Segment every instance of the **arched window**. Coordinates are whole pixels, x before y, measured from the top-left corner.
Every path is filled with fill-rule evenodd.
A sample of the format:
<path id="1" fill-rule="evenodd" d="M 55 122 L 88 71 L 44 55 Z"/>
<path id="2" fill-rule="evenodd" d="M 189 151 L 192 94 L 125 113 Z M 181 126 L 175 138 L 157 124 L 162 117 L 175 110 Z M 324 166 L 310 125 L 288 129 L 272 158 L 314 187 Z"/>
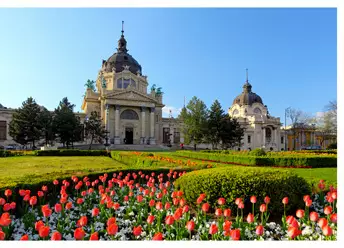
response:
<path id="1" fill-rule="evenodd" d="M 238 115 L 239 113 L 239 112 L 236 108 L 233 112 L 233 115 Z"/>
<path id="2" fill-rule="evenodd" d="M 130 84 L 130 79 L 123 79 L 123 88 L 126 89 Z"/>
<path id="3" fill-rule="evenodd" d="M 128 110 L 123 111 L 120 116 L 120 119 L 135 120 L 139 120 L 138 114 L 133 110 L 128 109 Z"/>
<path id="4" fill-rule="evenodd" d="M 271 134 L 272 136 L 271 129 L 270 128 L 266 128 L 266 142 L 269 143 L 270 143 L 271 139 Z"/>
<path id="5" fill-rule="evenodd" d="M 256 107 L 254 110 L 254 113 L 257 114 L 261 114 L 262 113 L 260 109 L 261 108 Z"/>

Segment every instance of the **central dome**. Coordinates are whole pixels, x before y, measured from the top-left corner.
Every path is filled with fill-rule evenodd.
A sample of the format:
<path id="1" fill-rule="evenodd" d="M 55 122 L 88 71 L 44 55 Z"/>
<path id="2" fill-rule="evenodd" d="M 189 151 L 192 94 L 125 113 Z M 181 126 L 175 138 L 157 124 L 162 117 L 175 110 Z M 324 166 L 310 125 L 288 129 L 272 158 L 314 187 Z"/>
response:
<path id="1" fill-rule="evenodd" d="M 105 70 L 105 72 L 109 72 L 113 71 L 114 68 L 116 72 L 117 73 L 123 71 L 127 66 L 128 70 L 134 74 L 140 73 L 138 74 L 142 75 L 142 68 L 140 64 L 129 54 L 127 48 L 126 49 L 127 42 L 124 37 L 123 33 L 125 32 L 122 29 L 122 34 L 120 40 L 119 38 L 117 52 L 112 55 L 107 61 L 103 60 L 103 70 Z"/>
<path id="2" fill-rule="evenodd" d="M 237 104 L 241 106 L 244 105 L 251 105 L 254 103 L 259 103 L 263 105 L 263 103 L 261 97 L 255 93 L 254 94 L 251 90 L 252 86 L 251 85 L 247 80 L 243 87 L 243 92 L 238 96 L 234 99 L 233 104 Z"/>

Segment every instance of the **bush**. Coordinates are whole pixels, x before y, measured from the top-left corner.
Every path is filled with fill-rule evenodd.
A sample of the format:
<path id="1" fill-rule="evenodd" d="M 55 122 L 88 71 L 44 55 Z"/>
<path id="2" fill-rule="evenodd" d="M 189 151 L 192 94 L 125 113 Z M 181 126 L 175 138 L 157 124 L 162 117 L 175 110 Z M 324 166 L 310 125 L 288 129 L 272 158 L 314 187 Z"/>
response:
<path id="1" fill-rule="evenodd" d="M 196 202 L 198 196 L 202 193 L 206 194 L 208 202 L 214 207 L 219 197 L 225 197 L 227 204 L 232 210 L 236 210 L 235 199 L 240 197 L 243 198 L 245 205 L 250 203 L 249 198 L 253 195 L 257 196 L 257 212 L 265 196 L 269 196 L 272 200 L 268 207 L 275 213 L 283 213 L 283 206 L 282 202 L 283 197 L 289 197 L 289 203 L 286 210 L 294 211 L 298 208 L 304 208 L 303 196 L 311 193 L 310 185 L 302 178 L 288 171 L 278 171 L 267 168 L 239 168 L 221 167 L 223 168 L 208 169 L 190 172 L 175 181 L 175 187 L 183 191 L 187 201 L 191 204 Z"/>
<path id="2" fill-rule="evenodd" d="M 266 156 L 266 151 L 265 153 L 264 149 L 260 148 L 257 148 L 249 152 L 250 155 L 255 156 Z"/>
<path id="3" fill-rule="evenodd" d="M 327 148 L 328 149 L 337 149 L 337 143 L 331 143 L 333 144 L 329 144 Z"/>
<path id="4" fill-rule="evenodd" d="M 40 156 L 107 156 L 109 155 L 107 151 L 105 150 L 88 150 L 66 149 L 64 150 L 41 150 L 35 151 L 35 155 Z"/>

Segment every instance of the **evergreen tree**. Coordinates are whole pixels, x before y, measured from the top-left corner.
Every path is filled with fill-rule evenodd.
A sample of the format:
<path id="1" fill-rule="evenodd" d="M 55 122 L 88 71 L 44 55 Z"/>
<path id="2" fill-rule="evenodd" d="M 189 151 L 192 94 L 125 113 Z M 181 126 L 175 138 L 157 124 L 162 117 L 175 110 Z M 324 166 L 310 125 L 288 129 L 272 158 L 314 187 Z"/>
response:
<path id="1" fill-rule="evenodd" d="M 217 146 L 221 143 L 222 148 L 226 149 L 227 148 L 237 146 L 241 144 L 241 140 L 244 134 L 244 130 L 237 121 L 236 119 L 232 119 L 229 115 L 225 113 L 217 99 L 215 100 L 211 107 L 208 120 L 207 141 L 212 144 L 213 149 L 217 149 Z"/>
<path id="2" fill-rule="evenodd" d="M 9 133 L 13 140 L 22 145 L 27 145 L 28 143 L 32 143 L 32 146 L 35 147 L 35 141 L 40 140 L 41 135 L 40 115 L 41 111 L 40 107 L 31 96 L 27 100 L 22 103 L 22 107 L 19 108 L 14 111 L 11 122 L 9 124 Z"/>
<path id="3" fill-rule="evenodd" d="M 52 127 L 53 121 L 53 114 L 44 107 L 43 107 L 39 117 L 40 125 L 41 125 L 42 137 L 43 137 L 45 141 L 45 145 L 49 145 L 54 138 L 53 131 L 53 125 Z"/>
<path id="4" fill-rule="evenodd" d="M 205 141 L 207 126 L 207 119 L 208 111 L 206 106 L 204 102 L 198 99 L 195 95 L 189 102 L 185 110 L 184 109 L 181 111 L 180 118 L 183 120 L 184 124 L 183 130 L 185 142 L 187 144 L 194 143 L 194 148 L 196 151 L 197 145 Z"/>
<path id="5" fill-rule="evenodd" d="M 67 150 L 68 149 L 71 143 L 76 140 L 76 132 L 80 127 L 80 122 L 73 112 L 73 107 L 74 109 L 75 105 L 69 102 L 67 96 L 60 101 L 59 105 L 55 110 L 54 118 L 53 119 L 53 131 L 56 135 L 59 140 L 63 145 L 63 147 L 67 146 Z"/>
<path id="6" fill-rule="evenodd" d="M 105 128 L 102 124 L 102 121 L 100 117 L 96 111 L 92 111 L 94 112 L 91 112 L 91 115 L 87 121 L 85 121 L 85 129 L 86 137 L 90 139 L 91 140 L 90 142 L 89 149 L 91 149 L 92 145 L 94 140 L 96 140 L 100 143 L 102 143 L 103 139 L 105 138 L 106 132 Z"/>
<path id="7" fill-rule="evenodd" d="M 207 124 L 208 126 L 207 135 L 207 139 L 208 143 L 211 143 L 213 149 L 217 149 L 217 145 L 219 144 L 221 140 L 221 136 L 224 126 L 223 120 L 225 116 L 226 115 L 222 109 L 221 105 L 218 100 L 215 100 L 211 107 L 209 112 L 209 116 Z"/>

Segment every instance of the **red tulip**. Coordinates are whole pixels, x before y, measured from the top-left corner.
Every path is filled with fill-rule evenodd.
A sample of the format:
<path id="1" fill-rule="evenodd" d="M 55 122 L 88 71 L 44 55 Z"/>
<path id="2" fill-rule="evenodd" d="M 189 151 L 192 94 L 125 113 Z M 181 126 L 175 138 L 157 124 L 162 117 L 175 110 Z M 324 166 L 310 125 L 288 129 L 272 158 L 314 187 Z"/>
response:
<path id="1" fill-rule="evenodd" d="M 186 200 L 182 198 L 183 199 L 180 199 L 179 203 L 180 207 L 182 207 L 186 204 Z"/>
<path id="2" fill-rule="evenodd" d="M 264 199 L 264 201 L 267 205 L 268 204 L 270 203 L 270 199 L 267 195 Z"/>
<path id="3" fill-rule="evenodd" d="M 292 226 L 290 227 L 289 227 L 287 232 L 289 237 L 292 239 L 293 239 L 301 234 L 301 230 L 300 230 L 297 228 Z"/>
<path id="4" fill-rule="evenodd" d="M 6 189 L 4 193 L 4 194 L 7 198 L 11 196 L 12 195 L 12 191 L 10 189 Z"/>
<path id="5" fill-rule="evenodd" d="M 137 202 L 139 202 L 139 203 L 143 201 L 143 196 L 142 195 L 138 195 L 137 198 Z"/>
<path id="6" fill-rule="evenodd" d="M 118 226 L 116 224 L 112 224 L 108 226 L 107 229 L 107 233 L 110 235 L 115 235 L 118 231 Z"/>
<path id="7" fill-rule="evenodd" d="M 332 234 L 333 233 L 331 228 L 327 225 L 323 227 L 322 230 L 323 234 L 326 236 L 331 236 Z"/>
<path id="8" fill-rule="evenodd" d="M 6 202 L 6 200 L 5 199 L 0 197 L 0 206 L 3 206 Z"/>
<path id="9" fill-rule="evenodd" d="M 332 213 L 332 207 L 330 206 L 326 206 L 324 209 L 324 214 L 328 215 Z"/>
<path id="10" fill-rule="evenodd" d="M 239 209 L 244 209 L 244 203 L 242 202 L 240 202 L 238 206 Z"/>
<path id="11" fill-rule="evenodd" d="M 174 221 L 174 217 L 171 215 L 170 215 L 166 217 L 165 221 L 167 225 L 173 225 Z"/>
<path id="12" fill-rule="evenodd" d="M 235 229 L 230 231 L 230 235 L 233 241 L 234 240 L 240 240 L 240 230 L 239 229 Z"/>
<path id="13" fill-rule="evenodd" d="M 78 198 L 77 200 L 77 204 L 79 204 L 79 205 L 83 203 L 84 202 L 83 198 Z"/>
<path id="14" fill-rule="evenodd" d="M 108 219 L 107 222 L 107 226 L 109 226 L 116 223 L 116 218 L 114 217 L 112 217 Z"/>
<path id="15" fill-rule="evenodd" d="M 227 232 L 229 232 L 232 224 L 232 222 L 227 220 L 223 223 L 223 230 Z"/>
<path id="16" fill-rule="evenodd" d="M 5 203 L 3 207 L 3 211 L 8 212 L 10 209 L 11 211 L 11 205 L 9 203 Z"/>
<path id="17" fill-rule="evenodd" d="M 224 212 L 224 216 L 226 217 L 230 217 L 231 215 L 231 209 L 225 209 Z"/>
<path id="18" fill-rule="evenodd" d="M 163 205 L 162 202 L 157 202 L 156 205 L 156 209 L 158 210 L 162 210 L 163 209 Z"/>
<path id="19" fill-rule="evenodd" d="M 0 230 L 0 241 L 5 240 L 5 236 L 6 236 L 4 232 Z"/>
<path id="20" fill-rule="evenodd" d="M 218 201 L 219 206 L 220 205 L 224 205 L 226 202 L 225 198 L 219 198 Z"/>
<path id="21" fill-rule="evenodd" d="M 209 229 L 209 234 L 213 235 L 214 234 L 218 232 L 218 228 L 216 224 L 212 224 Z"/>
<path id="22" fill-rule="evenodd" d="M 142 227 L 140 226 L 136 227 L 133 227 L 133 232 L 134 236 L 139 236 L 142 232 Z"/>
<path id="23" fill-rule="evenodd" d="M 37 204 L 37 197 L 36 196 L 32 196 L 29 201 L 29 203 L 32 207 L 33 206 Z"/>
<path id="24" fill-rule="evenodd" d="M 298 209 L 296 212 L 296 216 L 299 218 L 303 218 L 304 216 L 304 210 Z"/>
<path id="25" fill-rule="evenodd" d="M 72 207 L 72 202 L 68 202 L 65 207 L 67 210 L 71 209 Z"/>
<path id="26" fill-rule="evenodd" d="M 61 233 L 60 233 L 57 231 L 56 231 L 52 234 L 51 239 L 51 240 L 58 241 L 62 239 L 62 237 Z"/>
<path id="27" fill-rule="evenodd" d="M 310 196 L 309 195 L 305 195 L 303 198 L 304 203 L 305 202 L 310 199 Z"/>
<path id="28" fill-rule="evenodd" d="M 218 216 L 222 216 L 222 210 L 218 208 L 217 210 L 216 208 L 215 215 Z"/>
<path id="29" fill-rule="evenodd" d="M 253 223 L 254 221 L 254 215 L 251 213 L 249 213 L 247 217 L 247 222 L 249 223 Z"/>
<path id="30" fill-rule="evenodd" d="M 60 212 L 62 211 L 62 205 L 57 203 L 56 205 L 55 203 L 55 207 L 53 208 L 55 208 L 55 212 L 59 213 Z"/>
<path id="31" fill-rule="evenodd" d="M 312 201 L 313 200 L 310 199 L 306 200 L 305 204 L 308 208 L 309 207 L 312 205 Z"/>
<path id="32" fill-rule="evenodd" d="M 163 240 L 163 234 L 159 232 L 157 233 L 153 236 L 152 240 L 154 240 L 158 241 Z"/>
<path id="33" fill-rule="evenodd" d="M 318 224 L 320 227 L 321 228 L 325 227 L 328 223 L 326 219 L 327 218 L 321 218 L 318 220 Z"/>
<path id="34" fill-rule="evenodd" d="M 148 224 L 152 224 L 155 218 L 153 215 L 149 215 L 147 218 L 147 222 Z"/>
<path id="35" fill-rule="evenodd" d="M 30 200 L 30 195 L 28 194 L 26 194 L 23 199 L 23 201 L 27 202 L 28 201 Z"/>
<path id="36" fill-rule="evenodd" d="M 78 226 L 81 227 L 86 226 L 88 222 L 88 220 L 86 216 L 81 216 L 81 217 L 77 222 Z"/>
<path id="37" fill-rule="evenodd" d="M 35 230 L 38 231 L 39 231 L 39 230 L 43 225 L 44 227 L 44 224 L 42 220 L 41 220 L 35 223 Z"/>
<path id="38" fill-rule="evenodd" d="M 74 232 L 74 238 L 77 240 L 82 240 L 84 238 L 85 234 L 85 231 L 81 228 L 83 227 L 78 227 L 80 228 L 76 228 Z"/>
<path id="39" fill-rule="evenodd" d="M 209 203 L 204 203 L 202 206 L 202 211 L 204 212 L 208 212 L 209 211 L 209 207 L 210 207 Z"/>
<path id="40" fill-rule="evenodd" d="M 92 217 L 98 216 L 99 212 L 99 209 L 98 208 L 94 208 L 93 210 L 92 208 Z"/>
<path id="41" fill-rule="evenodd" d="M 177 198 L 173 198 L 173 205 L 176 206 L 179 204 L 179 199 Z"/>
<path id="42" fill-rule="evenodd" d="M 314 212 L 311 212 L 309 216 L 310 216 L 310 220 L 314 222 L 316 222 L 319 218 L 319 217 L 318 213 L 313 211 Z"/>
<path id="43" fill-rule="evenodd" d="M 260 207 L 260 212 L 263 212 L 261 213 L 266 212 L 266 205 L 265 204 L 261 204 Z"/>
<path id="44" fill-rule="evenodd" d="M 5 227 L 10 225 L 11 224 L 11 220 L 10 215 L 8 212 L 6 212 L 2 214 L 0 220 L 0 226 L 1 226 Z"/>
<path id="45" fill-rule="evenodd" d="M 187 213 L 189 210 L 189 206 L 187 205 L 185 205 L 182 210 L 183 213 Z"/>
<path id="46" fill-rule="evenodd" d="M 53 183 L 54 185 L 58 185 L 59 184 L 58 180 L 54 180 Z"/>
<path id="47" fill-rule="evenodd" d="M 93 241 L 98 240 L 99 240 L 98 233 L 99 232 L 95 232 L 90 235 L 90 239 L 88 239 L 92 241 L 93 239 Z"/>
<path id="48" fill-rule="evenodd" d="M 48 226 L 42 226 L 41 228 L 40 226 L 38 233 L 39 231 L 39 236 L 43 238 L 47 237 L 48 236 L 50 231 L 50 227 Z"/>
<path id="49" fill-rule="evenodd" d="M 256 196 L 251 196 L 250 198 L 250 202 L 254 204 L 255 202 L 256 204 L 257 200 Z"/>
<path id="50" fill-rule="evenodd" d="M 20 239 L 20 241 L 25 241 L 29 240 L 29 236 L 27 234 L 23 235 Z"/>
<path id="51" fill-rule="evenodd" d="M 166 210 L 170 209 L 171 204 L 168 202 L 166 202 L 165 205 L 164 209 L 165 207 L 165 211 Z"/>
<path id="52" fill-rule="evenodd" d="M 42 191 L 38 191 L 37 194 L 39 198 L 40 196 L 40 198 L 44 196 L 44 192 Z"/>
<path id="53" fill-rule="evenodd" d="M 284 197 L 282 200 L 282 203 L 285 205 L 287 205 L 289 201 L 289 198 L 288 197 Z"/>
<path id="54" fill-rule="evenodd" d="M 155 205 L 155 202 L 152 198 L 149 202 L 149 206 L 152 207 Z"/>
<path id="55" fill-rule="evenodd" d="M 191 220 L 187 222 L 186 227 L 189 231 L 190 232 L 194 230 L 195 226 L 195 222 L 192 220 Z"/>
<path id="56" fill-rule="evenodd" d="M 235 203 L 236 205 L 240 205 L 238 204 L 243 201 L 242 200 L 241 198 L 236 198 Z"/>
<path id="57" fill-rule="evenodd" d="M 337 223 L 337 213 L 333 213 L 330 217 L 331 222 L 333 223 Z"/>
<path id="58" fill-rule="evenodd" d="M 262 225 L 258 225 L 256 228 L 256 234 L 259 236 L 263 235 L 264 231 L 264 227 Z"/>
<path id="59" fill-rule="evenodd" d="M 47 192 L 48 191 L 48 187 L 44 185 L 42 187 L 42 191 Z"/>

